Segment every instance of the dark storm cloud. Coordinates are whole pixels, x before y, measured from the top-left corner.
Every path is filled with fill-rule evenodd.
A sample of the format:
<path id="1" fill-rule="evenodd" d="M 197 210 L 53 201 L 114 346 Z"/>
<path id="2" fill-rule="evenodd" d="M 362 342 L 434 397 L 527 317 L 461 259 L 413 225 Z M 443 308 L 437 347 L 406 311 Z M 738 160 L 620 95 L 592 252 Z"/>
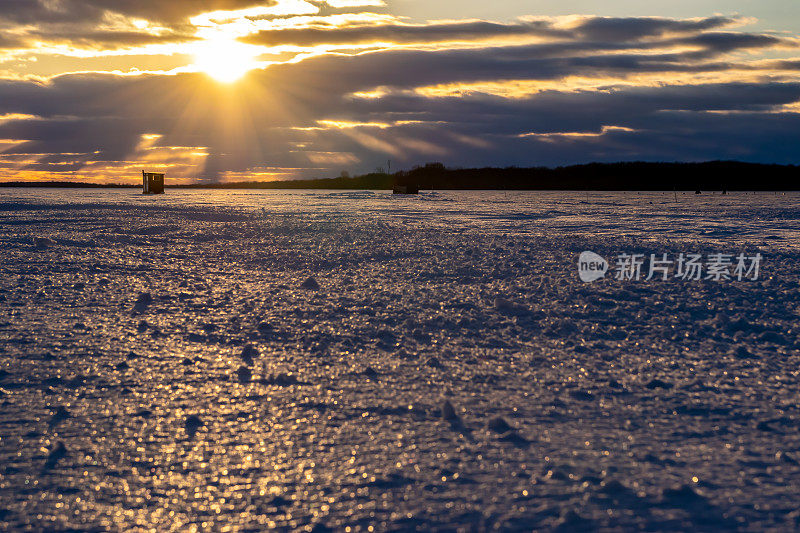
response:
<path id="1" fill-rule="evenodd" d="M 782 42 L 771 37 L 764 39 L 757 35 L 716 35 L 709 39 L 689 38 L 658 43 L 643 43 L 636 46 L 637 51 L 628 51 L 629 46 L 618 43 L 585 43 L 568 41 L 564 43 L 493 47 L 476 49 L 414 50 L 401 49 L 350 55 L 319 56 L 296 64 L 276 65 L 265 74 L 279 85 L 283 79 L 311 88 L 320 80 L 325 80 L 325 90 L 355 91 L 367 87 L 387 86 L 409 88 L 443 83 L 526 79 L 551 80 L 573 75 L 633 75 L 639 73 L 668 72 L 717 72 L 733 68 L 730 62 L 698 62 L 699 59 L 711 59 L 731 51 L 750 49 L 756 46 L 767 47 Z M 651 51 L 668 45 L 696 45 L 698 50 L 658 53 Z"/>
<path id="2" fill-rule="evenodd" d="M 702 50 L 688 54 L 686 56 L 698 59 L 711 57 L 715 55 L 741 50 L 755 49 L 775 47 L 797 47 L 797 42 L 768 35 L 727 32 L 713 32 L 682 39 L 673 40 L 674 44 L 683 44 L 701 46 Z"/>
<path id="3" fill-rule="evenodd" d="M 74 22 L 83 24 L 100 20 L 106 12 L 114 13 L 168 23 L 176 23 L 185 21 L 191 16 L 210 11 L 237 9 L 259 5 L 270 6 L 275 4 L 275 0 L 3 0 L 0 4 L 0 27 L 4 24 L 34 24 Z"/>
<path id="4" fill-rule="evenodd" d="M 603 91 L 547 91 L 525 98 L 511 99 L 479 94 L 471 97 L 449 97 L 433 99 L 405 94 L 347 104 L 338 108 L 330 118 L 368 121 L 391 113 L 398 120 L 410 120 L 421 117 L 430 122 L 445 121 L 448 125 L 460 124 L 474 134 L 490 126 L 494 133 L 515 134 L 533 131 L 541 133 L 598 131 L 604 124 L 640 128 L 654 120 L 663 120 L 655 116 L 661 112 L 764 111 L 800 100 L 800 83 L 730 83 L 684 85 L 660 87 L 632 87 Z"/>
<path id="5" fill-rule="evenodd" d="M 257 5 L 274 5 L 274 0 L 262 1 L 257 0 L 159 1 L 54 0 L 3 0 L 0 4 L 0 29 L 15 30 L 15 34 L 0 35 L 0 49 L 26 49 L 38 42 L 53 45 L 66 45 L 70 47 L 102 51 L 148 45 L 186 42 L 194 39 L 195 28 L 188 23 L 188 17 L 214 9 L 232 9 Z M 112 14 L 143 18 L 171 29 L 157 32 L 150 31 L 97 29 L 107 14 Z"/>
<path id="6" fill-rule="evenodd" d="M 32 41 L 42 41 L 51 44 L 58 44 L 67 45 L 73 48 L 90 49 L 101 51 L 110 51 L 133 47 L 157 44 L 179 43 L 198 40 L 196 36 L 187 33 L 173 32 L 158 34 L 142 31 L 95 31 L 91 30 L 85 31 L 77 28 L 70 31 L 58 30 L 42 32 L 36 31 L 29 33 L 26 42 L 15 47 L 29 46 Z"/>
<path id="7" fill-rule="evenodd" d="M 731 25 L 737 22 L 734 18 L 718 16 L 691 20 L 678 20 L 663 18 L 621 18 L 599 17 L 584 17 L 572 30 L 576 37 L 588 40 L 611 41 L 629 41 L 655 37 L 660 37 L 670 34 L 680 34 L 695 33 Z"/>
<path id="8" fill-rule="evenodd" d="M 312 27 L 262 31 L 242 39 L 244 42 L 269 46 L 282 45 L 311 46 L 322 44 L 359 44 L 377 42 L 405 43 L 484 39 L 493 37 L 522 36 L 570 37 L 570 32 L 555 28 L 545 21 L 536 21 L 508 24 L 480 21 L 414 25 L 386 24 L 365 26 L 330 28 Z"/>
<path id="9" fill-rule="evenodd" d="M 25 49 L 38 42 L 54 45 L 67 45 L 71 47 L 98 50 L 109 50 L 154 44 L 178 43 L 193 40 L 196 28 L 187 22 L 191 16 L 214 10 L 236 9 L 255 6 L 271 6 L 276 4 L 276 0 L 169 0 L 165 1 L 143 0 L 1 0 L 0 5 L 0 29 L 16 30 L 17 34 L 0 36 L 0 49 Z M 141 18 L 166 27 L 168 31 L 105 30 L 98 28 L 108 14 Z"/>
<path id="10" fill-rule="evenodd" d="M 573 75 L 594 76 L 621 76 L 660 72 L 678 73 L 721 72 L 736 66 L 721 58 L 730 52 L 796 46 L 796 40 L 769 35 L 739 32 L 703 31 L 735 23 L 735 19 L 722 17 L 684 21 L 660 19 L 607 19 L 584 17 L 566 28 L 555 21 L 543 20 L 505 25 L 479 22 L 437 24 L 413 26 L 369 26 L 335 30 L 312 28 L 263 32 L 253 36 L 249 41 L 264 44 L 292 43 L 297 45 L 332 44 L 342 35 L 341 45 L 351 38 L 359 42 L 380 41 L 434 43 L 469 35 L 473 38 L 524 35 L 548 36 L 546 43 L 465 48 L 442 47 L 438 50 L 390 49 L 356 55 L 334 55 L 311 58 L 296 65 L 275 65 L 266 76 L 279 85 L 284 78 L 301 87 L 314 87 L 317 80 L 324 80 L 325 91 L 354 91 L 381 86 L 408 88 L 445 83 L 526 79 L 553 80 Z M 598 40 L 611 28 L 617 28 L 623 37 Z"/>
<path id="11" fill-rule="evenodd" d="M 783 70 L 800 70 L 800 60 L 784 60 L 782 61 L 776 61 L 769 63 L 770 67 Z"/>
<path id="12" fill-rule="evenodd" d="M 276 0 L 145 0 L 71 0 L 78 2 L 91 4 L 100 9 L 111 11 L 155 21 L 174 22 L 179 22 L 198 14 L 221 10 L 233 10 L 256 6 L 271 6 L 278 4 Z"/>
<path id="13" fill-rule="evenodd" d="M 625 43 L 630 41 L 674 35 L 690 34 L 734 24 L 738 20 L 730 17 L 712 17 L 694 20 L 678 20 L 654 18 L 620 18 L 582 17 L 575 20 L 574 24 L 564 27 L 555 20 L 543 19 L 528 19 L 513 23 L 505 24 L 483 21 L 469 21 L 412 25 L 408 24 L 388 24 L 348 27 L 312 27 L 266 30 L 242 39 L 251 44 L 312 46 L 322 44 L 357 44 L 375 42 L 410 43 L 426 43 L 443 41 L 484 39 L 494 37 L 531 36 L 601 42 Z"/>
<path id="14" fill-rule="evenodd" d="M 5 49 L 14 49 L 21 48 L 26 46 L 26 40 L 21 37 L 13 35 L 6 35 L 0 34 L 0 50 Z"/>

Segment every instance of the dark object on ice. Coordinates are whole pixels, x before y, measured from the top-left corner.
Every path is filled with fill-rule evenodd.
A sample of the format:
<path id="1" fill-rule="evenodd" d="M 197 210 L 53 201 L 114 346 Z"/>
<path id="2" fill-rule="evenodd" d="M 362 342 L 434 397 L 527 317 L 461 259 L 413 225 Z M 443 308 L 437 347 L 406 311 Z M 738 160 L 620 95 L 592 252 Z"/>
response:
<path id="1" fill-rule="evenodd" d="M 591 392 L 584 390 L 576 389 L 578 390 L 570 390 L 569 395 L 573 398 L 582 401 L 593 401 L 595 398 Z"/>
<path id="2" fill-rule="evenodd" d="M 237 377 L 240 383 L 249 383 L 252 378 L 252 373 L 248 367 L 243 365 L 238 368 L 237 373 Z"/>
<path id="3" fill-rule="evenodd" d="M 675 507 L 684 508 L 698 506 L 703 506 L 707 505 L 708 501 L 705 497 L 697 493 L 693 487 L 688 485 L 684 485 L 679 487 L 664 489 L 663 494 L 664 503 Z"/>
<path id="4" fill-rule="evenodd" d="M 514 429 L 506 420 L 501 417 L 496 417 L 489 420 L 487 424 L 487 428 L 497 433 L 505 433 L 513 430 Z"/>
<path id="5" fill-rule="evenodd" d="M 524 315 L 528 313 L 529 309 L 523 305 L 502 297 L 497 297 L 494 301 L 494 307 L 499 313 L 507 315 Z"/>
<path id="6" fill-rule="evenodd" d="M 698 195 L 702 194 L 700 190 L 698 188 L 695 193 L 697 195 Z"/>
<path id="7" fill-rule="evenodd" d="M 143 194 L 164 194 L 164 179 L 165 175 L 162 173 L 149 173 L 142 170 L 143 182 Z"/>
<path id="8" fill-rule="evenodd" d="M 273 507 L 279 509 L 288 505 L 290 505 L 294 502 L 290 499 L 287 499 L 280 495 L 278 495 L 268 502 L 268 506 Z"/>
<path id="9" fill-rule="evenodd" d="M 767 342 L 775 344 L 783 345 L 787 344 L 786 338 L 779 333 L 773 331 L 766 331 L 757 337 L 757 341 L 762 342 Z"/>
<path id="10" fill-rule="evenodd" d="M 434 356 L 432 356 L 424 363 L 428 366 L 434 368 L 441 368 L 442 366 L 441 361 L 440 363 L 439 359 Z"/>
<path id="11" fill-rule="evenodd" d="M 275 373 L 277 374 L 272 374 L 265 378 L 259 381 L 261 384 L 270 385 L 286 386 L 295 385 L 299 385 L 306 384 L 299 380 L 296 376 L 290 373 Z"/>
<path id="12" fill-rule="evenodd" d="M 778 451 L 775 455 L 775 459 L 780 462 L 781 461 L 791 464 L 796 465 L 800 464 L 793 456 L 786 452 L 782 451 Z"/>
<path id="13" fill-rule="evenodd" d="M 189 415 L 185 421 L 185 428 L 188 435 L 190 439 L 194 438 L 196 433 L 204 424 L 200 417 L 196 415 Z"/>
<path id="14" fill-rule="evenodd" d="M 568 531 L 572 532 L 581 531 L 592 531 L 596 529 L 596 527 L 591 519 L 585 518 L 574 511 L 575 510 L 565 510 L 556 525 L 555 531 Z"/>
<path id="15" fill-rule="evenodd" d="M 441 410 L 441 415 L 443 419 L 452 422 L 459 422 L 460 419 L 453 405 L 449 400 L 445 400 L 442 405 Z"/>
<path id="16" fill-rule="evenodd" d="M 392 187 L 393 194 L 418 194 L 421 187 L 421 181 L 425 178 L 427 170 L 426 169 L 430 168 L 434 171 L 444 170 L 444 165 L 438 164 L 430 164 L 423 168 L 422 168 L 410 173 L 400 173 L 395 175 Z"/>
<path id="17" fill-rule="evenodd" d="M 610 480 L 601 481 L 599 492 L 612 497 L 619 497 L 623 496 L 634 497 L 637 495 L 627 487 L 617 480 L 612 479 Z"/>
<path id="18" fill-rule="evenodd" d="M 498 439 L 501 441 L 509 443 L 519 448 L 527 448 L 531 443 L 531 441 L 524 437 L 515 430 L 513 430 L 506 433 Z"/>
<path id="19" fill-rule="evenodd" d="M 136 301 L 134 305 L 134 310 L 137 312 L 142 312 L 151 304 L 153 300 L 151 295 L 148 291 L 140 294 Z"/>
<path id="20" fill-rule="evenodd" d="M 243 347 L 242 351 L 241 356 L 242 361 L 248 366 L 253 366 L 255 361 L 254 362 L 254 357 L 260 356 L 258 351 L 252 344 L 248 344 Z"/>
<path id="21" fill-rule="evenodd" d="M 674 387 L 674 384 L 657 379 L 652 379 L 646 386 L 647 388 L 653 390 L 657 388 L 668 390 Z"/>
<path id="22" fill-rule="evenodd" d="M 368 483 L 368 486 L 380 489 L 400 488 L 415 482 L 415 480 L 406 476 L 399 472 L 392 472 L 383 477 L 377 477 Z"/>
<path id="23" fill-rule="evenodd" d="M 49 454 L 45 463 L 42 470 L 46 471 L 52 469 L 61 459 L 65 457 L 67 453 L 66 448 L 62 441 L 58 441 L 53 447 Z"/>
<path id="24" fill-rule="evenodd" d="M 67 409 L 60 405 L 55 411 L 49 423 L 50 426 L 53 427 L 65 420 L 71 417 L 71 413 Z"/>
<path id="25" fill-rule="evenodd" d="M 58 244 L 53 240 L 48 238 L 40 237 L 34 237 L 34 246 L 38 249 L 44 249 L 49 248 Z"/>
<path id="26" fill-rule="evenodd" d="M 335 531 L 334 529 L 321 522 L 318 522 L 314 524 L 314 525 L 311 529 L 311 533 L 326 533 Z"/>
<path id="27" fill-rule="evenodd" d="M 312 290 L 316 291 L 320 289 L 320 287 L 318 283 L 313 277 L 309 277 L 301 284 L 301 288 L 308 290 Z"/>
<path id="28" fill-rule="evenodd" d="M 252 344 L 248 344 L 243 347 L 241 356 L 244 360 L 244 358 L 251 358 L 260 356 L 259 355 L 258 351 Z M 259 329 L 261 329 L 261 325 L 259 325 Z M 264 329 L 270 329 L 268 327 Z"/>
<path id="29" fill-rule="evenodd" d="M 419 187 L 415 185 L 393 185 L 393 194 L 419 194 Z"/>
<path id="30" fill-rule="evenodd" d="M 759 359 L 759 356 L 751 353 L 745 346 L 741 345 L 732 353 L 738 359 Z"/>

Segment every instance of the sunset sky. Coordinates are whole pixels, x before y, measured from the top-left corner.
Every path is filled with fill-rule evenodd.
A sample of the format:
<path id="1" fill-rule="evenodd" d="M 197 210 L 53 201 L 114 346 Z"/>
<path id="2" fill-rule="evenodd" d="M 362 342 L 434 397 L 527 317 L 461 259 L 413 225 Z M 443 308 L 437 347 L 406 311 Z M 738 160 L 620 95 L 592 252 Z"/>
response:
<path id="1" fill-rule="evenodd" d="M 0 8 L 0 180 L 64 180 L 118 182 L 137 180 L 140 170 L 165 171 L 173 181 L 235 181 L 337 176 L 344 169 L 355 175 L 392 164 L 392 170 L 436 160 L 451 166 L 559 165 L 594 161 L 730 159 L 800 164 L 800 4 L 794 0 L 526 1 L 314 0 L 2 0 Z"/>

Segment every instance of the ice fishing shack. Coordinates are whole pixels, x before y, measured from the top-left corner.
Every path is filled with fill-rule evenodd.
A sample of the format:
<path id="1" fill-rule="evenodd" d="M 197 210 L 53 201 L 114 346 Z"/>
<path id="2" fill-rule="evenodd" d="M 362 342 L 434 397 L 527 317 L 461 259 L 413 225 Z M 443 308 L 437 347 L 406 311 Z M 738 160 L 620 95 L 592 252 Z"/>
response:
<path id="1" fill-rule="evenodd" d="M 164 194 L 164 178 L 165 174 L 161 173 L 151 173 L 142 171 L 143 179 L 143 194 Z"/>

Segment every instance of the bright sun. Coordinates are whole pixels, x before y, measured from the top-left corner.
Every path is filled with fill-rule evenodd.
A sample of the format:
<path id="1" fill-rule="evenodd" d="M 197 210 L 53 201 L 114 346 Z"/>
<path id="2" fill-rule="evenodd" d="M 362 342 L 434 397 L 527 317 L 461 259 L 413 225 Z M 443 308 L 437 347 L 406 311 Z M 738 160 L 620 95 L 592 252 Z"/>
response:
<path id="1" fill-rule="evenodd" d="M 216 38 L 207 40 L 199 44 L 195 56 L 194 66 L 198 71 L 203 72 L 220 82 L 227 83 L 234 83 L 249 71 L 259 67 L 259 63 L 256 61 L 257 49 L 229 38 Z"/>

